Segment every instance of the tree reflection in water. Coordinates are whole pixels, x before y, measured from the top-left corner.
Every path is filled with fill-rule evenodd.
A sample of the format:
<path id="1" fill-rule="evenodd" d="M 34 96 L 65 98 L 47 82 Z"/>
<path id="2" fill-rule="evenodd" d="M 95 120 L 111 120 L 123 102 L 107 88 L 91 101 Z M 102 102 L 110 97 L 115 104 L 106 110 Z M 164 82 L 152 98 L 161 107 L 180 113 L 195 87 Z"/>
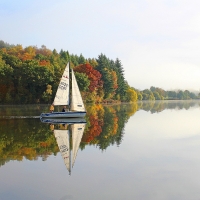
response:
<path id="1" fill-rule="evenodd" d="M 124 134 L 124 128 L 130 117 L 135 114 L 139 109 L 153 113 L 161 112 L 166 109 L 189 109 L 195 106 L 200 106 L 198 101 L 155 101 L 147 102 L 140 102 L 131 104 L 109 105 L 104 106 L 102 105 L 91 105 L 87 106 L 86 127 L 81 141 L 80 148 L 82 150 L 88 145 L 95 145 L 101 150 L 105 150 L 111 145 L 115 145 L 120 146 Z M 0 165 L 3 165 L 11 160 L 15 160 L 22 161 L 24 158 L 30 160 L 36 160 L 41 157 L 45 161 L 49 155 L 56 155 L 59 151 L 52 129 L 56 125 L 41 123 L 39 119 L 32 119 L 0 119 Z M 3 112 L 8 113 L 5 108 Z"/>

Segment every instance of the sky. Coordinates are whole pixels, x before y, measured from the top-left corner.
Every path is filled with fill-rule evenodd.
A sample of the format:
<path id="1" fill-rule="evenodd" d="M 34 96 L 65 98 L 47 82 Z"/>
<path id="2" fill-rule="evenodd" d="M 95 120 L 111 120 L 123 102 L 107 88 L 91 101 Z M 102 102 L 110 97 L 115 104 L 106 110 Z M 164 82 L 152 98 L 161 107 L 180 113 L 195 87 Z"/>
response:
<path id="1" fill-rule="evenodd" d="M 1 24 L 0 39 L 10 44 L 21 44 L 24 48 L 28 46 L 35 46 L 40 47 L 44 45 L 51 50 L 55 49 L 59 52 L 62 49 L 69 52 L 71 54 L 82 55 L 86 58 L 97 58 L 102 53 L 112 60 L 119 59 L 123 65 L 125 77 L 129 85 L 140 90 L 148 89 L 152 86 L 162 88 L 166 90 L 186 89 L 200 91 L 200 14 L 199 10 L 200 6 L 200 1 L 194 0 L 103 0 L 46 0 L 41 1 L 37 0 L 0 0 L 0 18 Z"/>

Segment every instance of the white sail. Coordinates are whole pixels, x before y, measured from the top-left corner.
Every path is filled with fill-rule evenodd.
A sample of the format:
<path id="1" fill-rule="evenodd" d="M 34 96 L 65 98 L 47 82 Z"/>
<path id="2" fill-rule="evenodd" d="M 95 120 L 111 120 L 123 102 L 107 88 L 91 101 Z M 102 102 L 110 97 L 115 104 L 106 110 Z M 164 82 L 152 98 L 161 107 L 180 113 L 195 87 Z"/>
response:
<path id="1" fill-rule="evenodd" d="M 68 169 L 69 173 L 71 173 L 71 161 L 70 144 L 70 139 L 69 130 L 54 130 L 54 134 L 60 151 L 65 164 L 67 169 Z"/>
<path id="2" fill-rule="evenodd" d="M 75 162 L 76 157 L 78 152 L 79 147 L 83 134 L 85 126 L 85 124 L 73 124 L 72 126 L 71 124 L 72 133 L 72 137 L 73 145 L 72 143 L 73 150 L 72 165 L 73 166 Z"/>
<path id="3" fill-rule="evenodd" d="M 57 90 L 57 91 L 53 104 L 56 105 L 69 105 L 69 63 L 68 63 L 63 74 Z"/>
<path id="4" fill-rule="evenodd" d="M 71 110 L 74 111 L 85 111 L 84 103 L 83 102 L 80 91 L 78 87 L 78 86 L 73 70 L 71 70 L 72 72 L 72 95 Z"/>

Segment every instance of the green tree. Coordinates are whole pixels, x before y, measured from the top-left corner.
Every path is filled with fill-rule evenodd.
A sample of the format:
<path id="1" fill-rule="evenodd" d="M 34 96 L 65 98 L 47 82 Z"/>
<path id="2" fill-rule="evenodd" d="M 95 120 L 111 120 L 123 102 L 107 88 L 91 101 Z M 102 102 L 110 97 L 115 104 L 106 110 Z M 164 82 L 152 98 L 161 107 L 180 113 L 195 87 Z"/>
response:
<path id="1" fill-rule="evenodd" d="M 160 97 L 160 94 L 158 92 L 154 91 L 153 94 L 155 98 L 155 100 L 162 100 L 163 99 L 161 95 Z"/>
<path id="2" fill-rule="evenodd" d="M 87 91 L 90 84 L 90 82 L 86 74 L 83 73 L 75 72 L 75 74 L 77 81 L 80 91 Z"/>
<path id="3" fill-rule="evenodd" d="M 44 91 L 46 91 L 46 87 L 47 85 L 52 83 L 53 79 L 53 75 L 51 71 L 46 67 L 43 67 L 39 66 L 37 61 L 30 60 L 32 61 L 27 61 L 22 64 L 21 71 L 21 79 L 24 89 L 24 94 L 23 94 L 25 102 L 29 102 L 29 101 L 33 103 L 37 101 L 42 97 Z"/>
<path id="4" fill-rule="evenodd" d="M 155 100 L 155 98 L 152 92 L 153 91 L 151 91 L 147 89 L 146 89 L 142 91 L 143 100 Z"/>
<path id="5" fill-rule="evenodd" d="M 12 95 L 13 84 L 12 80 L 13 72 L 13 68 L 9 66 L 11 65 L 6 64 L 4 60 L 3 61 L 1 55 L 0 58 L 0 92 L 1 90 L 0 95 L 0 101 L 1 103 L 5 103 L 7 100 L 7 102 L 11 102 L 12 98 L 11 93 Z"/>
<path id="6" fill-rule="evenodd" d="M 84 58 L 82 54 L 80 54 L 78 61 L 79 64 L 85 64 L 86 63 L 86 59 Z"/>
<path id="7" fill-rule="evenodd" d="M 137 90 L 136 89 L 137 96 L 139 101 L 141 101 L 143 97 L 141 92 Z"/>
<path id="8" fill-rule="evenodd" d="M 177 99 L 177 93 L 174 91 L 167 91 L 168 99 Z"/>
<path id="9" fill-rule="evenodd" d="M 104 55 L 102 54 L 100 55 L 99 55 L 97 60 L 98 64 L 96 68 L 96 70 L 97 70 L 102 74 L 103 88 L 105 97 L 104 95 L 104 97 L 105 99 L 110 97 L 111 94 L 116 90 L 114 85 L 112 73 L 111 71 L 112 71 L 110 64 L 110 60 Z"/>
<path id="10" fill-rule="evenodd" d="M 185 99 L 185 95 L 183 91 L 181 90 L 179 90 L 177 94 L 177 98 L 181 100 Z"/>
<path id="11" fill-rule="evenodd" d="M 120 95 L 120 100 L 124 101 L 125 91 L 127 90 L 127 86 L 124 75 L 124 70 L 120 60 L 117 58 L 114 64 L 114 68 L 117 74 L 117 82 L 118 88 L 116 90 L 116 95 Z"/>
<path id="12" fill-rule="evenodd" d="M 189 95 L 191 99 L 197 99 L 197 95 L 195 93 L 191 92 L 190 91 Z"/>
<path id="13" fill-rule="evenodd" d="M 79 57 L 76 55 L 72 54 L 71 56 L 70 54 L 70 60 L 73 64 L 75 66 L 73 67 L 78 66 L 79 62 Z M 73 69 L 72 65 L 71 66 Z"/>
<path id="14" fill-rule="evenodd" d="M 42 98 L 45 103 L 51 103 L 52 101 L 51 102 L 52 94 L 52 86 L 51 85 L 47 85 L 46 91 L 43 92 Z"/>

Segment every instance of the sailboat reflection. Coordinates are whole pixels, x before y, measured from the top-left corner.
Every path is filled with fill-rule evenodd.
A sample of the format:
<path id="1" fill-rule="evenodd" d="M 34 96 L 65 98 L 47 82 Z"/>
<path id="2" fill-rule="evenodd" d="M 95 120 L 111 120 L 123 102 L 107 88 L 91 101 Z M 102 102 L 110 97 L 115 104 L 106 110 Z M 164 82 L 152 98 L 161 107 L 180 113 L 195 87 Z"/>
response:
<path id="1" fill-rule="evenodd" d="M 65 164 L 69 172 L 70 175 L 71 173 L 71 167 L 75 166 L 74 165 L 77 154 L 79 147 L 83 134 L 85 126 L 85 124 L 83 123 L 81 124 L 71 124 L 72 142 L 72 164 L 71 161 L 71 156 L 70 137 L 70 130 L 58 130 L 54 129 L 54 134 L 60 151 Z"/>
<path id="2" fill-rule="evenodd" d="M 40 120 L 45 123 L 49 123 L 50 124 L 50 128 L 54 133 L 59 149 L 65 164 L 69 172 L 69 175 L 71 175 L 71 169 L 74 165 L 78 151 L 83 134 L 85 128 L 86 120 L 82 118 L 72 118 L 74 119 L 69 118 L 67 119 L 45 119 L 45 121 Z M 70 143 L 71 139 L 72 137 L 72 142 L 71 141 Z M 71 149 L 71 145 L 72 143 L 72 148 Z M 71 152 L 72 149 L 72 154 Z"/>

